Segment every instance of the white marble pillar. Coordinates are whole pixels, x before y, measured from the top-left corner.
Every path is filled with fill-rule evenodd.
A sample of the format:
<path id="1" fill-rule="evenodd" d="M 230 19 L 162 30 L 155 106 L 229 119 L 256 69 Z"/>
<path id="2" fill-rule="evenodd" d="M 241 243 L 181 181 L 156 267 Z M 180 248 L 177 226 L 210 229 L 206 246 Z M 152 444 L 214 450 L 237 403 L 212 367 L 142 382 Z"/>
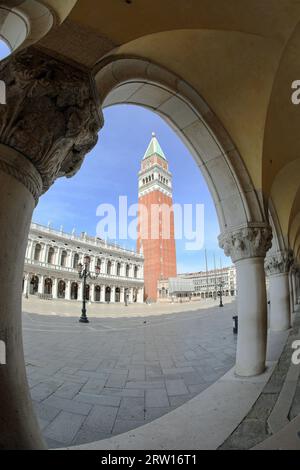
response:
<path id="1" fill-rule="evenodd" d="M 45 277 L 43 275 L 39 275 L 38 278 L 39 278 L 38 291 L 39 294 L 43 294 L 44 292 L 44 283 Z"/>
<path id="2" fill-rule="evenodd" d="M 292 261 L 292 255 L 290 251 L 272 253 L 265 259 L 265 268 L 269 281 L 270 314 L 270 330 L 275 331 L 283 331 L 288 330 L 291 326 L 290 290 L 289 281 L 289 272 Z"/>
<path id="3" fill-rule="evenodd" d="M 71 300 L 71 282 L 72 281 L 68 280 L 67 279 L 66 284 L 65 299 L 67 300 Z"/>
<path id="4" fill-rule="evenodd" d="M 55 260 L 54 263 L 55 265 L 60 266 L 61 258 L 61 253 L 62 249 L 58 247 L 57 249 L 56 247 L 54 259 Z"/>
<path id="5" fill-rule="evenodd" d="M 133 288 L 129 288 L 128 291 L 129 296 L 128 300 L 130 304 L 131 303 L 133 302 Z"/>
<path id="6" fill-rule="evenodd" d="M 100 295 L 100 302 L 103 303 L 105 302 L 105 285 L 101 285 L 100 288 L 101 288 Z"/>
<path id="7" fill-rule="evenodd" d="M 143 303 L 144 299 L 144 290 L 143 288 L 139 288 L 138 291 L 138 295 L 137 302 L 139 303 Z"/>
<path id="8" fill-rule="evenodd" d="M 30 278 L 28 273 L 26 273 L 24 280 L 23 294 L 27 297 L 28 297 L 29 290 L 29 286 Z"/>
<path id="9" fill-rule="evenodd" d="M 103 124 L 101 109 L 95 98 L 96 94 L 95 82 L 90 74 L 83 70 L 49 56 L 41 51 L 30 48 L 15 53 L 8 58 L 0 69 L 0 80 L 7 82 L 7 104 L 1 108 L 0 151 L 0 224 L 1 230 L 0 257 L 2 264 L 0 271 L 0 341 L 5 341 L 6 349 L 6 364 L 0 367 L 0 420 L 2 425 L 0 435 L 0 449 L 41 449 L 45 447 L 33 409 L 26 376 L 22 340 L 21 290 L 26 246 L 32 213 L 41 194 L 45 193 L 58 177 L 74 175 L 80 167 L 85 155 L 96 144 L 99 130 Z M 49 72 L 41 87 L 41 77 L 46 69 Z M 67 138 L 67 145 L 61 145 L 62 140 Z"/>
<path id="10" fill-rule="evenodd" d="M 42 248 L 41 251 L 40 260 L 42 263 L 46 263 L 47 261 L 48 245 L 44 243 L 45 244 L 41 244 Z"/>
<path id="11" fill-rule="evenodd" d="M 124 303 L 125 301 L 124 293 L 124 289 L 122 286 L 120 289 L 120 303 Z"/>
<path id="12" fill-rule="evenodd" d="M 240 376 L 253 376 L 263 373 L 265 369 L 267 338 L 267 307 L 264 259 L 267 251 L 271 246 L 272 235 L 270 226 L 264 226 L 248 227 L 242 228 L 236 231 L 220 235 L 219 239 L 220 247 L 224 249 L 226 255 L 231 257 L 236 267 L 238 293 L 237 298 L 238 332 L 236 366 L 236 374 Z"/>
<path id="13" fill-rule="evenodd" d="M 52 280 L 52 297 L 53 299 L 57 299 L 58 297 L 58 291 L 57 293 L 58 287 L 58 280 L 59 279 L 55 278 L 53 279 Z"/>
<path id="14" fill-rule="evenodd" d="M 83 299 L 83 282 L 79 281 L 78 284 L 78 301 L 82 301 Z"/>
<path id="15" fill-rule="evenodd" d="M 291 269 L 291 279 L 292 293 L 293 303 L 292 312 L 294 312 L 298 311 L 299 301 L 297 292 L 298 288 L 297 287 L 298 267 L 296 264 L 294 264 Z"/>
<path id="16" fill-rule="evenodd" d="M 0 366 L 0 414 L 1 418 L 0 449 L 40 449 L 45 447 L 33 409 L 27 381 L 24 360 L 22 337 L 21 307 L 22 303 L 22 283 L 25 254 L 32 213 L 35 206 L 35 200 L 29 189 L 17 178 L 24 176 L 23 181 L 29 181 L 29 175 L 36 179 L 36 185 L 40 181 L 40 177 L 31 164 L 23 155 L 0 143 L 0 220 L 1 232 L 0 255 L 1 259 L 0 280 L 0 340 L 5 342 L 6 350 L 6 365 Z"/>
<path id="17" fill-rule="evenodd" d="M 90 302 L 94 302 L 95 300 L 95 286 L 94 284 L 90 284 L 89 300 Z"/>
<path id="18" fill-rule="evenodd" d="M 115 286 L 111 286 L 111 297 L 110 301 L 111 303 L 115 303 Z"/>

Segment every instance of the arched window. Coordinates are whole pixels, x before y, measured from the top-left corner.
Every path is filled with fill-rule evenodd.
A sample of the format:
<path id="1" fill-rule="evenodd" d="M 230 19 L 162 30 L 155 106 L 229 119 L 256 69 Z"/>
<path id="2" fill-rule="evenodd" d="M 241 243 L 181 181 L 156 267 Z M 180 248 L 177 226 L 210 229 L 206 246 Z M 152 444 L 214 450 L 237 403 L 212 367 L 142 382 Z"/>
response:
<path id="1" fill-rule="evenodd" d="M 50 247 L 48 253 L 48 258 L 47 260 L 48 264 L 54 264 L 54 258 L 55 252 L 53 247 Z"/>
<path id="2" fill-rule="evenodd" d="M 37 294 L 38 290 L 39 280 L 38 276 L 32 276 L 30 283 L 30 294 L 33 295 Z"/>
<path id="3" fill-rule="evenodd" d="M 61 258 L 61 265 L 62 267 L 66 267 L 67 259 L 67 253 L 64 249 L 64 251 L 62 251 Z"/>
<path id="4" fill-rule="evenodd" d="M 48 295 L 51 295 L 52 293 L 52 280 L 50 278 L 46 278 L 44 284 L 44 293 Z"/>
<path id="5" fill-rule="evenodd" d="M 107 268 L 106 272 L 109 276 L 111 273 L 111 267 L 112 265 L 111 261 L 108 261 L 107 264 Z"/>
<path id="6" fill-rule="evenodd" d="M 60 280 L 58 284 L 58 293 L 57 291 L 58 298 L 64 299 L 65 297 L 66 284 L 65 283 L 63 280 Z"/>
<path id="7" fill-rule="evenodd" d="M 117 270 L 116 275 L 119 276 L 120 276 L 121 272 L 121 263 L 117 263 Z"/>
<path id="8" fill-rule="evenodd" d="M 87 265 L 88 270 L 90 268 L 91 260 L 90 256 L 87 256 L 87 254 L 84 258 L 84 263 L 88 264 Z"/>
<path id="9" fill-rule="evenodd" d="M 111 298 L 111 289 L 110 287 L 106 287 L 105 290 L 105 302 L 110 302 Z"/>
<path id="10" fill-rule="evenodd" d="M 134 269 L 134 277 L 137 278 L 138 276 L 138 266 L 135 266 Z"/>
<path id="11" fill-rule="evenodd" d="M 127 263 L 126 268 L 126 277 L 129 277 L 130 267 Z"/>
<path id="12" fill-rule="evenodd" d="M 34 254 L 34 261 L 40 261 L 41 251 L 41 246 L 38 242 L 38 244 L 36 244 Z"/>
<path id="13" fill-rule="evenodd" d="M 77 253 L 75 253 L 73 260 L 73 269 L 77 269 L 79 262 L 79 254 Z"/>
<path id="14" fill-rule="evenodd" d="M 118 302 L 116 303 L 120 302 L 120 288 L 117 287 L 115 290 L 115 302 Z"/>
<path id="15" fill-rule="evenodd" d="M 94 300 L 95 302 L 99 302 L 100 300 L 101 287 L 98 284 L 96 287 L 95 285 L 94 296 Z"/>
<path id="16" fill-rule="evenodd" d="M 101 270 L 101 259 L 99 258 L 97 258 L 96 264 L 96 268 L 99 268 L 100 272 Z"/>
<path id="17" fill-rule="evenodd" d="M 75 282 L 74 281 L 71 285 L 71 299 L 73 300 L 77 300 L 78 298 L 78 284 Z"/>

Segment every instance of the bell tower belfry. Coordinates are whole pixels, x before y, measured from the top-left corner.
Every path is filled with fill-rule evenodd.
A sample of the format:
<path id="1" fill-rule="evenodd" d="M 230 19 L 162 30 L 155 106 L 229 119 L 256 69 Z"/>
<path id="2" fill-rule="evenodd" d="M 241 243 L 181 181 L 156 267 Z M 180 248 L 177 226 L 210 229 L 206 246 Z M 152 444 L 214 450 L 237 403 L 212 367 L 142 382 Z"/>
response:
<path id="1" fill-rule="evenodd" d="M 137 252 L 143 252 L 144 258 L 144 270 L 145 298 L 157 301 L 157 281 L 160 279 L 165 279 L 176 276 L 176 252 L 174 232 L 174 218 L 172 194 L 172 176 L 169 171 L 168 162 L 154 133 L 141 163 L 141 169 L 139 173 L 139 185 L 138 202 L 139 206 L 138 215 L 138 227 Z"/>

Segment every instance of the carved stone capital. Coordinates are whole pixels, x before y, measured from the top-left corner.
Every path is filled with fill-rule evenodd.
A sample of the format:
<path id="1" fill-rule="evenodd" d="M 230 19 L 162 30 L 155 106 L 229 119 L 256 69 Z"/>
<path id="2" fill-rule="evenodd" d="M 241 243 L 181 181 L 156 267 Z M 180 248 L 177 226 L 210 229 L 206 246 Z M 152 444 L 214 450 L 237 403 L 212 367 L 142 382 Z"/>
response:
<path id="1" fill-rule="evenodd" d="M 275 253 L 271 253 L 265 260 L 265 270 L 267 275 L 271 275 L 288 273 L 292 265 L 293 261 L 293 254 L 291 250 L 287 250 L 285 251 L 280 251 Z"/>
<path id="2" fill-rule="evenodd" d="M 270 226 L 264 225 L 266 226 L 245 227 L 228 233 L 224 233 L 219 236 L 219 245 L 224 251 L 226 255 L 231 257 L 233 262 L 248 258 L 257 257 L 265 257 L 266 253 L 272 245 L 272 231 Z"/>
<path id="3" fill-rule="evenodd" d="M 0 79 L 5 82 L 7 94 L 7 105 L 0 107 L 0 143 L 15 150 L 17 154 L 22 154 L 34 167 L 42 179 L 42 188 L 36 188 L 35 198 L 48 189 L 58 177 L 65 176 L 69 177 L 74 175 L 80 167 L 86 154 L 94 147 L 97 142 L 99 129 L 103 126 L 103 118 L 101 109 L 97 102 L 93 78 L 86 72 L 59 61 L 33 48 L 29 48 L 8 58 L 0 63 Z M 26 185 L 26 178 L 22 177 L 22 183 Z"/>
<path id="4" fill-rule="evenodd" d="M 300 268 L 299 264 L 294 260 L 296 259 L 294 259 L 291 266 L 291 270 L 293 274 L 297 277 L 300 276 Z"/>

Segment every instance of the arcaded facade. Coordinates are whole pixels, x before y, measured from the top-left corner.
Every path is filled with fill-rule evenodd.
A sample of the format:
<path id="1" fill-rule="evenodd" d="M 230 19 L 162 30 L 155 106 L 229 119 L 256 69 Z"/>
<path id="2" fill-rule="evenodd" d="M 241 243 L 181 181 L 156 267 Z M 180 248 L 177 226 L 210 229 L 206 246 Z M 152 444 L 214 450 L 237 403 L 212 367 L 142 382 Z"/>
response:
<path id="1" fill-rule="evenodd" d="M 23 294 L 27 297 L 31 295 L 35 295 L 42 299 L 50 300 L 55 299 L 82 301 L 83 297 L 83 280 L 78 279 L 78 263 L 83 263 L 84 257 L 88 261 L 90 272 L 94 275 L 97 267 L 101 268 L 99 275 L 96 279 L 87 279 L 85 298 L 91 302 L 103 302 L 114 303 L 125 302 L 126 296 L 128 301 L 142 303 L 144 290 L 143 269 L 144 260 L 142 255 L 122 248 L 116 245 L 110 244 L 96 237 L 91 237 L 84 233 L 79 236 L 74 233 L 70 234 L 47 227 L 32 223 L 30 229 L 25 259 L 23 282 Z"/>

